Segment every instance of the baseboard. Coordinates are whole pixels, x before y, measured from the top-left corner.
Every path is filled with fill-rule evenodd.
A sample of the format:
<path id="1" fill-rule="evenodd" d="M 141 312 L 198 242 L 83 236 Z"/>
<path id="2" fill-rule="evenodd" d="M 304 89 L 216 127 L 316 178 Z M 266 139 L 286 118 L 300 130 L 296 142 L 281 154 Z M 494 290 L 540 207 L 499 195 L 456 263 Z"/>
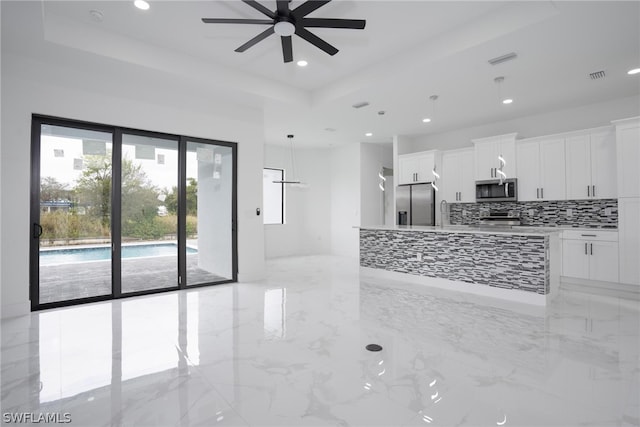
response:
<path id="1" fill-rule="evenodd" d="M 1 312 L 0 317 L 3 319 L 27 315 L 30 313 L 30 302 L 26 300 L 26 302 L 10 304 L 3 304 L 1 307 Z"/>
<path id="2" fill-rule="evenodd" d="M 565 289 L 575 291 L 592 294 L 609 296 L 621 298 L 625 298 L 640 301 L 640 286 L 626 284 L 614 282 L 595 281 L 583 279 L 561 276 L 561 289 Z"/>

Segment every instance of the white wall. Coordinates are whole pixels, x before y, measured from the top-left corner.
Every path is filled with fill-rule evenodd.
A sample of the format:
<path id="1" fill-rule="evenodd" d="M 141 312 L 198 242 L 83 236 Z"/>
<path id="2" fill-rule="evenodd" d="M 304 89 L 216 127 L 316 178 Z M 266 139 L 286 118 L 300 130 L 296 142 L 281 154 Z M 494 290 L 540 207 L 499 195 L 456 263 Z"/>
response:
<path id="1" fill-rule="evenodd" d="M 408 138 L 404 137 L 398 149 L 399 154 L 435 149 L 445 150 L 468 147 L 472 146 L 471 139 L 493 136 L 514 132 L 518 133 L 517 138 L 520 139 L 553 134 L 608 125 L 614 120 L 637 116 L 640 114 L 640 97 L 634 96 L 600 103 L 581 106 L 575 108 L 559 110 L 541 114 L 522 117 L 516 119 L 460 129 L 442 133 Z"/>
<path id="2" fill-rule="evenodd" d="M 360 225 L 367 226 L 384 224 L 384 212 L 385 194 L 380 190 L 379 185 L 380 180 L 378 175 L 382 167 L 393 168 L 392 148 L 391 144 L 361 144 L 360 149 L 360 188 L 361 212 Z M 393 187 L 390 183 L 385 186 L 388 191 L 392 192 Z"/>
<path id="3" fill-rule="evenodd" d="M 262 205 L 263 127 L 261 111 L 233 106 L 227 109 L 242 112 L 234 117 L 220 115 L 225 106 L 217 105 L 211 94 L 198 92 L 197 88 L 182 86 L 168 76 L 155 76 L 152 71 L 128 74 L 126 79 L 112 73 L 88 62 L 85 69 L 71 68 L 60 64 L 44 63 L 2 51 L 1 78 L 2 103 L 1 110 L 1 202 L 3 207 L 0 227 L 1 239 L 1 275 L 2 317 L 27 313 L 29 309 L 29 250 L 30 136 L 31 114 L 36 113 L 88 121 L 234 142 L 238 142 L 238 229 L 239 279 L 243 281 L 261 278 L 264 273 L 264 250 L 262 217 L 255 216 L 255 209 Z"/>
<path id="4" fill-rule="evenodd" d="M 299 149 L 296 144 L 295 154 L 296 170 L 296 177 L 306 185 L 303 189 L 290 185 L 285 186 L 286 211 L 285 215 L 286 223 L 282 225 L 273 224 L 264 226 L 265 244 L 265 258 L 331 253 L 331 157 L 329 149 Z M 266 145 L 264 153 L 264 166 L 274 168 L 285 169 L 286 179 L 292 179 L 291 162 L 291 149 L 270 145 Z"/>
<path id="5" fill-rule="evenodd" d="M 359 233 L 356 227 L 360 225 L 360 144 L 355 143 L 337 147 L 331 150 L 331 254 L 357 258 L 359 253 Z"/>

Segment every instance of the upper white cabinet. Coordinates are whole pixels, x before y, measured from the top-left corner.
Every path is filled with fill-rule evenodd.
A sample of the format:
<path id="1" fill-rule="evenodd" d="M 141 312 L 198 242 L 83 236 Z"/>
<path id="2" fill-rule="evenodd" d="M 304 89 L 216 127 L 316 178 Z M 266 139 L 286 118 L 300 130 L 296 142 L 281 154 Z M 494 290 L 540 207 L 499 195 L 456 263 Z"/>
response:
<path id="1" fill-rule="evenodd" d="M 618 197 L 622 198 L 633 197 L 640 197 L 640 117 L 637 118 L 615 121 L 616 129 L 616 139 L 617 169 L 618 173 L 617 182 Z"/>
<path id="2" fill-rule="evenodd" d="M 455 202 L 475 202 L 475 185 L 474 162 L 474 150 L 470 148 L 468 149 L 446 151 L 442 155 L 442 167 L 441 176 L 442 180 L 441 191 L 441 197 L 450 203 Z"/>
<path id="3" fill-rule="evenodd" d="M 424 183 L 433 181 L 434 177 L 432 172 L 435 162 L 435 151 L 425 151 L 427 152 L 422 152 L 400 155 L 398 157 L 398 172 L 399 180 L 398 185 L 418 183 Z"/>
<path id="4" fill-rule="evenodd" d="M 474 144 L 475 162 L 475 172 L 476 180 L 488 180 L 501 178 L 497 171 L 499 170 L 500 164 L 498 157 L 502 156 L 505 161 L 505 165 L 502 171 L 506 174 L 506 178 L 514 178 L 516 175 L 516 158 L 515 143 L 516 133 L 471 140 Z"/>
<path id="5" fill-rule="evenodd" d="M 566 199 L 592 199 L 617 198 L 617 188 L 615 134 L 612 127 L 607 129 L 566 137 L 565 142 L 566 164 Z"/>
<path id="6" fill-rule="evenodd" d="M 564 138 L 551 138 L 527 142 L 520 142 L 516 144 L 516 150 L 518 178 L 518 200 L 523 201 L 558 200 L 566 199 L 565 184 L 565 155 Z"/>

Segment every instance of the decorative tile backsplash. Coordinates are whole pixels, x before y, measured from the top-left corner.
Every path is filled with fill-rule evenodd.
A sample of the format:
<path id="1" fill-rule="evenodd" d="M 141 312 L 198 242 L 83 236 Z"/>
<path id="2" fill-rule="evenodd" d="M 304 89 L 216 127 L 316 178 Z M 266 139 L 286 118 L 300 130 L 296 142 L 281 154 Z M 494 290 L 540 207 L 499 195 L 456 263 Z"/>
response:
<path id="1" fill-rule="evenodd" d="M 515 289 L 544 295 L 549 293 L 549 267 L 547 263 L 549 244 L 549 236 L 530 236 L 514 234 L 460 233 L 452 232 L 423 232 L 412 230 L 378 230 L 360 229 L 360 266 L 422 276 L 440 278 L 507 289 Z M 415 259 L 418 253 L 422 254 L 422 260 Z"/>
<path id="2" fill-rule="evenodd" d="M 501 212 L 513 211 L 519 214 L 522 225 L 537 226 L 568 226 L 579 227 L 602 226 L 618 228 L 618 199 L 599 199 L 597 200 L 576 200 L 525 202 L 454 203 L 450 204 L 450 224 L 470 225 L 478 223 L 482 212 L 496 211 Z"/>

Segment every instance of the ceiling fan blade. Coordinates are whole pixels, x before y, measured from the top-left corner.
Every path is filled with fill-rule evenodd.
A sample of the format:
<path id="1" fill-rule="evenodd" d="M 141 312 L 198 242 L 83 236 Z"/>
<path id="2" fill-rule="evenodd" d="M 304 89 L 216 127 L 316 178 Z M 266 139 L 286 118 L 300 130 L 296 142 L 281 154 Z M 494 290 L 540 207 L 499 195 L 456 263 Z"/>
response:
<path id="1" fill-rule="evenodd" d="M 285 63 L 292 62 L 293 60 L 292 43 L 292 39 L 291 35 L 286 37 L 281 37 L 283 54 L 283 58 Z"/>
<path id="2" fill-rule="evenodd" d="M 302 18 L 302 25 L 305 27 L 334 28 L 357 29 L 364 29 L 366 24 L 366 20 L 352 19 L 343 19 L 321 18 Z"/>
<path id="3" fill-rule="evenodd" d="M 309 0 L 302 4 L 292 11 L 292 13 L 298 19 L 303 17 L 309 14 L 319 8 L 330 2 L 332 0 Z"/>
<path id="4" fill-rule="evenodd" d="M 254 0 L 242 0 L 243 2 L 257 10 L 267 16 L 273 19 L 277 18 L 276 17 L 275 13 L 256 1 Z"/>
<path id="5" fill-rule="evenodd" d="M 288 6 L 289 0 L 278 0 L 276 1 L 277 7 L 277 11 L 278 15 L 284 16 L 288 16 L 289 10 Z"/>
<path id="6" fill-rule="evenodd" d="M 264 24 L 273 25 L 273 20 L 249 19 L 245 19 L 223 18 L 202 18 L 203 23 L 216 23 L 239 24 Z"/>
<path id="7" fill-rule="evenodd" d="M 296 27 L 295 33 L 302 38 L 330 55 L 335 55 L 339 50 L 333 46 L 312 33 L 305 29 L 301 27 Z"/>
<path id="8" fill-rule="evenodd" d="M 237 52 L 243 52 L 245 51 L 259 42 L 263 40 L 272 34 L 274 34 L 274 27 L 271 27 L 256 36 L 241 46 L 234 50 Z"/>

